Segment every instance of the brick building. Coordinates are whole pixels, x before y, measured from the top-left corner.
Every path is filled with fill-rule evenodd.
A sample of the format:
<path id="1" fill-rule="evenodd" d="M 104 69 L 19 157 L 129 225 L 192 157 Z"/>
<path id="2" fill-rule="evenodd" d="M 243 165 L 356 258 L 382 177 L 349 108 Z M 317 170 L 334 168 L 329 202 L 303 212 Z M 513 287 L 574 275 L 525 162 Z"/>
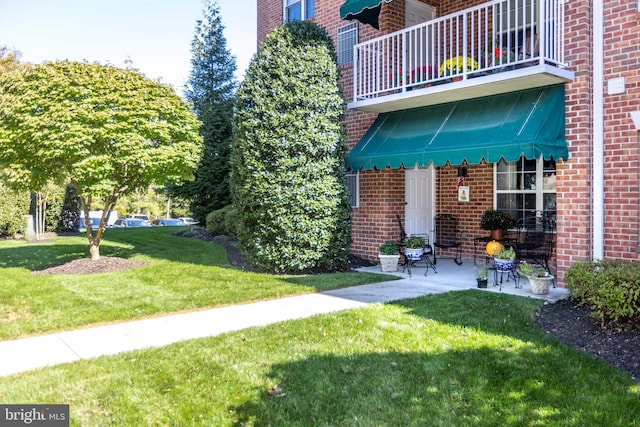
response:
<path id="1" fill-rule="evenodd" d="M 375 260 L 381 242 L 398 238 L 397 214 L 404 220 L 408 232 L 433 234 L 434 217 L 445 212 L 459 218 L 464 258 L 474 256 L 474 237 L 488 234 L 478 226 L 484 210 L 498 208 L 520 218 L 544 214 L 555 218 L 555 248 L 552 262 L 561 285 L 567 268 L 575 261 L 608 258 L 637 260 L 640 241 L 639 163 L 640 95 L 640 3 L 636 0 L 501 0 L 487 1 L 431 0 L 258 0 L 258 44 L 276 27 L 291 19 L 309 19 L 326 28 L 336 43 L 347 106 L 345 121 L 350 151 L 348 161 L 353 210 L 353 253 Z"/>

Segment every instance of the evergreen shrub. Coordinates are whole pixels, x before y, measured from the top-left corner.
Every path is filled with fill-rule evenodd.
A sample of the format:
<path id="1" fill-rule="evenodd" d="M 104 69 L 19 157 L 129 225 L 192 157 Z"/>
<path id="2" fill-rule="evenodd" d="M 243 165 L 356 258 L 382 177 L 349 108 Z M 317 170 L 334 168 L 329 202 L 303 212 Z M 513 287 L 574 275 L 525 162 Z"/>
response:
<path id="1" fill-rule="evenodd" d="M 0 183 L 0 237 L 5 238 L 13 237 L 17 233 L 24 233 L 26 226 L 26 222 L 25 215 L 28 215 L 30 204 L 30 194 L 26 191 L 16 191 Z"/>
<path id="2" fill-rule="evenodd" d="M 213 235 L 226 235 L 237 239 L 236 225 L 237 221 L 235 208 L 231 205 L 227 205 L 227 206 L 209 213 L 206 218 L 206 232 Z"/>
<path id="3" fill-rule="evenodd" d="M 282 25 L 269 35 L 252 61 L 236 96 L 237 106 L 234 118 L 234 139 L 231 170 L 233 203 L 237 210 L 237 221 L 240 246 L 259 269 L 280 273 L 296 273 L 347 269 L 351 223 L 344 171 L 346 148 L 343 124 L 344 101 L 338 81 L 339 75 L 333 43 L 326 30 L 308 21 L 297 21 Z"/>
<path id="4" fill-rule="evenodd" d="M 621 260 L 605 260 L 593 262 L 577 262 L 571 265 L 566 274 L 566 282 L 571 294 L 582 304 L 589 307 L 592 311 L 592 315 L 603 323 L 610 320 L 619 321 L 640 321 L 640 269 L 637 263 Z"/>

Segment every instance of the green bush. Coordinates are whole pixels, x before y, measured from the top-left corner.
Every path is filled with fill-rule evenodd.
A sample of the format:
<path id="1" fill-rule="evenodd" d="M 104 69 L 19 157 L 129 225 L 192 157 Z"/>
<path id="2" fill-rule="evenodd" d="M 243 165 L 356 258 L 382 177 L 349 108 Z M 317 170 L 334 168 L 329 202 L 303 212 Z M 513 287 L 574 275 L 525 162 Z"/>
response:
<path id="1" fill-rule="evenodd" d="M 338 80 L 339 76 L 333 43 L 326 30 L 310 22 L 295 21 L 281 26 L 268 36 L 253 59 L 237 94 L 237 107 L 234 119 L 234 140 L 231 171 L 233 203 L 237 210 L 239 244 L 256 266 L 265 271 L 284 273 L 339 270 L 347 267 L 351 224 L 344 172 L 346 148 L 343 124 L 344 102 Z"/>
<path id="2" fill-rule="evenodd" d="M 26 221 L 24 215 L 28 215 L 30 203 L 30 193 L 26 191 L 15 191 L 7 187 L 0 183 L 0 237 L 12 237 L 17 233 L 25 231 Z"/>
<path id="3" fill-rule="evenodd" d="M 603 323 L 609 320 L 620 321 L 640 320 L 640 269 L 637 263 L 619 260 L 606 260 L 594 262 L 576 262 L 568 270 L 566 276 L 566 283 L 571 293 L 580 303 L 589 307 L 592 311 L 592 315 Z"/>
<path id="4" fill-rule="evenodd" d="M 236 211 L 232 204 L 209 213 L 206 218 L 206 230 L 209 234 L 216 235 L 226 235 L 237 239 L 236 224 L 237 224 Z"/>

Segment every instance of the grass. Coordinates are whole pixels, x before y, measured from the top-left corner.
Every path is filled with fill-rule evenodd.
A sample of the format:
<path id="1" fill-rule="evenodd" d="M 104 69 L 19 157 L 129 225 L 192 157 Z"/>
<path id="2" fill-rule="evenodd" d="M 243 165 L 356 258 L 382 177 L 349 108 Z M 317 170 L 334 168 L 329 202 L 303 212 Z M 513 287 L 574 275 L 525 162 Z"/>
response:
<path id="1" fill-rule="evenodd" d="M 173 228 L 155 227 L 140 229 L 109 229 L 101 245 L 101 255 L 143 260 L 148 263 L 144 267 L 113 273 L 70 275 L 34 275 L 33 271 L 88 256 L 88 246 L 85 236 L 57 237 L 48 242 L 36 243 L 7 240 L 0 242 L 0 340 L 13 339 L 30 335 L 71 329 L 94 324 L 143 318 L 162 313 L 177 312 L 275 298 L 396 278 L 366 273 L 340 273 L 302 276 L 270 275 L 239 271 L 230 267 L 223 248 L 208 242 L 171 235 Z"/>
<path id="2" fill-rule="evenodd" d="M 148 350 L 131 352 L 0 378 L 0 402 L 69 403 L 71 411 L 71 425 L 206 426 L 347 426 L 558 426 L 640 426 L 640 386 L 627 375 L 583 353 L 560 344 L 537 327 L 532 314 L 541 302 L 526 298 L 470 290 L 435 295 L 281 323 Z M 285 395 L 267 394 L 277 384 Z"/>

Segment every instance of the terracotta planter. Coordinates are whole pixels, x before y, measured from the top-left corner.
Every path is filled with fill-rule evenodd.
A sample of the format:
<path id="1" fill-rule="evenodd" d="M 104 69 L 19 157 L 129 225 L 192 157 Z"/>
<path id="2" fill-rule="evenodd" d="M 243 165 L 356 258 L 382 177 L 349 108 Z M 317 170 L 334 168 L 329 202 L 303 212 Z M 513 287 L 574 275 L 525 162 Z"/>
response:
<path id="1" fill-rule="evenodd" d="M 382 272 L 396 272 L 398 267 L 398 263 L 400 256 L 399 254 L 387 255 L 379 254 L 380 263 Z"/>
<path id="2" fill-rule="evenodd" d="M 502 229 L 497 229 L 495 230 L 491 230 L 490 235 L 491 239 L 500 241 L 501 240 L 504 238 L 504 230 Z"/>

